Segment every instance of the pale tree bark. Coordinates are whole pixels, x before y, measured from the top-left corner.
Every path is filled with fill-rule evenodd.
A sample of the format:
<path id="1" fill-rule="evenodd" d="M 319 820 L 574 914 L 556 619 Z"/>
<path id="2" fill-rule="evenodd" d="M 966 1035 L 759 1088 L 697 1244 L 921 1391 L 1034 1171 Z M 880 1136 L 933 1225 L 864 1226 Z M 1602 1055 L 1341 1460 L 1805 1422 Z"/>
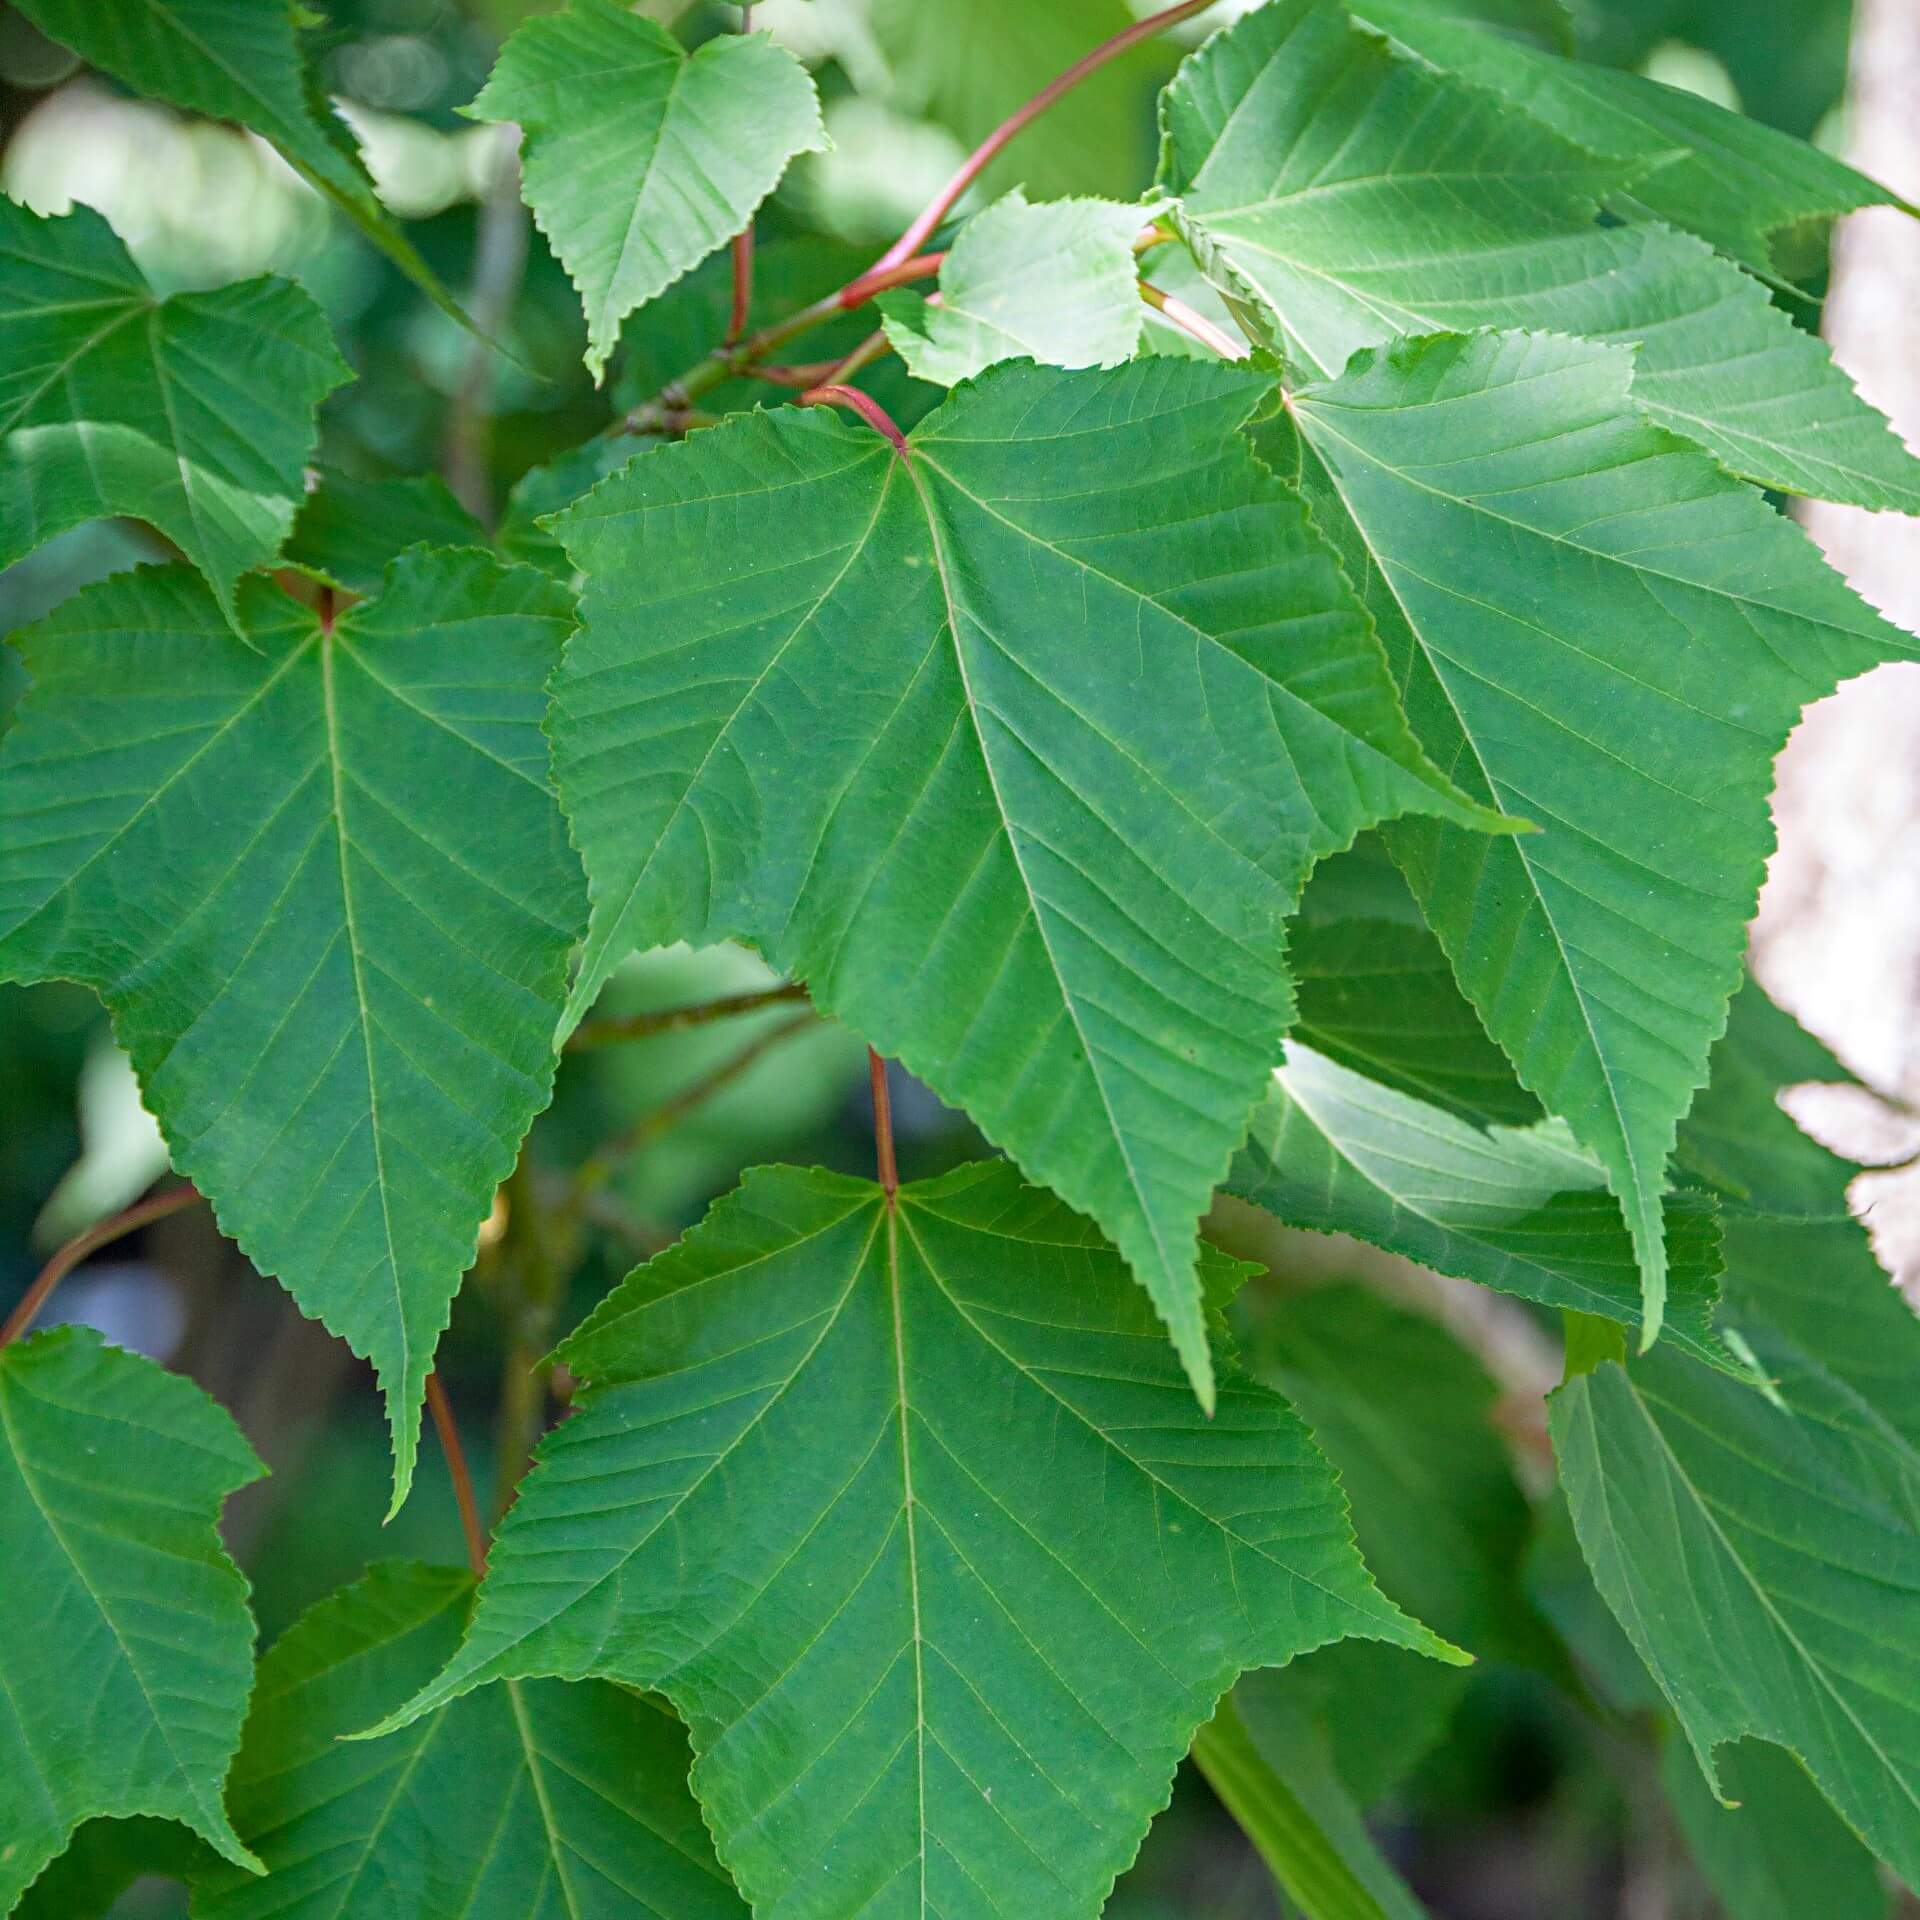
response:
<path id="1" fill-rule="evenodd" d="M 1878 669 L 1811 709 L 1780 762 L 1775 808 L 1780 838 L 1754 931 L 1754 967 L 1766 988 L 1872 1086 L 1920 1106 L 1920 664 Z M 1911 445 L 1920 445 L 1920 222 L 1890 208 L 1852 215 L 1838 230 L 1825 330 L 1838 360 Z M 1920 204 L 1920 0 L 1856 0 L 1848 96 L 1848 158 L 1872 177 Z M 1920 519 L 1810 503 L 1802 521 L 1833 563 L 1867 599 L 1908 630 L 1920 633 Z M 1920 1176 L 1873 1175 L 1859 1185 L 1880 1252 L 1912 1295 L 1920 1294 Z M 1912 1127 L 1864 1103 L 1829 1098 L 1797 1104 L 1796 1112 L 1836 1149 L 1877 1162 L 1910 1157 L 1920 1145 Z"/>

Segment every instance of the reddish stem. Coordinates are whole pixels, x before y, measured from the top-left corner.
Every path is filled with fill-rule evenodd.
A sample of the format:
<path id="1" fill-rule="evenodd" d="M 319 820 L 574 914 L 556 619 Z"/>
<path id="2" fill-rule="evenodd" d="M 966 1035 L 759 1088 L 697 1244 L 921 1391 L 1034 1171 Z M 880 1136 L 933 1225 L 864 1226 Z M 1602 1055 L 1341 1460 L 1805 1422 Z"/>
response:
<path id="1" fill-rule="evenodd" d="M 804 406 L 825 405 L 843 406 L 857 413 L 871 426 L 886 437 L 903 457 L 909 451 L 906 435 L 879 403 L 870 396 L 853 387 L 829 383 L 809 390 L 799 395 L 797 404 Z"/>
<path id="2" fill-rule="evenodd" d="M 477 1579 L 483 1578 L 487 1569 L 487 1541 L 480 1517 L 469 1468 L 451 1409 L 436 1373 L 429 1373 L 425 1386 L 426 1401 L 448 1465 L 472 1571 Z"/>
<path id="3" fill-rule="evenodd" d="M 50 1258 L 0 1328 L 0 1348 L 4 1348 L 25 1333 L 62 1279 L 93 1252 L 141 1227 L 202 1202 L 204 1197 L 190 1184 L 147 1199 L 101 1221 L 68 1241 Z"/>
<path id="4" fill-rule="evenodd" d="M 886 1064 L 882 1057 L 869 1047 L 869 1065 L 879 1183 L 891 1204 L 899 1185 L 892 1125 L 891 1106 Z"/>
<path id="5" fill-rule="evenodd" d="M 867 284 L 915 255 L 957 202 L 997 155 L 1022 131 L 1089 76 L 1144 41 L 1206 8 L 1213 0 L 1182 0 L 1114 35 L 1072 65 L 998 126 L 974 152 L 888 251 L 842 295 L 842 303 L 852 307 L 865 298 Z"/>
<path id="6" fill-rule="evenodd" d="M 732 304 L 725 344 L 730 347 L 739 342 L 747 330 L 752 298 L 755 241 L 753 220 L 750 216 L 747 224 L 731 243 L 732 278 Z M 747 0 L 740 7 L 739 32 L 744 36 L 752 31 L 753 5 Z"/>
<path id="7" fill-rule="evenodd" d="M 937 274 L 947 257 L 945 249 L 914 255 L 883 267 L 879 264 L 860 275 L 841 290 L 837 298 L 841 308 L 852 310 L 881 293 Z"/>

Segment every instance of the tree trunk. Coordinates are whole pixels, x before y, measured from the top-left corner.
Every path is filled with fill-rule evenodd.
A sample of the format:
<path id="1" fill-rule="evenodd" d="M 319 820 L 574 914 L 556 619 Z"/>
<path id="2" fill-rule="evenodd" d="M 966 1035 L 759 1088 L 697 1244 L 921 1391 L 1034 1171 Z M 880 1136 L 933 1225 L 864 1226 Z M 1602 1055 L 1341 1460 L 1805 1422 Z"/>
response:
<path id="1" fill-rule="evenodd" d="M 1780 838 L 1754 930 L 1754 965 L 1765 987 L 1866 1080 L 1887 1093 L 1920 1103 L 1920 664 L 1882 667 L 1811 709 L 1781 758 L 1775 808 Z M 1839 361 L 1911 444 L 1920 444 L 1920 223 L 1894 209 L 1874 209 L 1849 217 L 1837 235 L 1825 330 Z M 1857 0 L 1849 73 L 1848 159 L 1909 199 L 1920 199 L 1920 8 L 1911 0 Z M 1812 503 L 1801 514 L 1808 531 L 1858 591 L 1903 627 L 1920 633 L 1920 520 Z M 1920 1281 L 1920 1181 L 1910 1174 L 1872 1177 L 1873 1227 L 1882 1256 L 1912 1293 Z M 1864 1159 L 1908 1157 L 1920 1142 L 1861 1103 L 1826 1098 L 1795 1108 L 1835 1148 Z"/>

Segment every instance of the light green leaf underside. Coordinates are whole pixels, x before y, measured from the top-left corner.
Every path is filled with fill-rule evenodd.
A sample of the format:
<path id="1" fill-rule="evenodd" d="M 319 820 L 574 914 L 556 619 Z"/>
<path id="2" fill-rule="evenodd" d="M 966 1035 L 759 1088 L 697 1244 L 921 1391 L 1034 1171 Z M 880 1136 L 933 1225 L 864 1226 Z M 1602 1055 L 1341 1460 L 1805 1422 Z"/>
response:
<path id="1" fill-rule="evenodd" d="M 1764 287 L 1691 236 L 1655 224 L 1598 228 L 1594 201 L 1627 170 L 1583 152 L 1499 98 L 1400 57 L 1321 0 L 1285 0 L 1258 9 L 1191 59 L 1167 97 L 1163 184 L 1181 195 L 1180 223 L 1225 286 L 1253 293 L 1273 319 L 1281 346 L 1309 377 L 1337 375 L 1354 352 L 1404 334 L 1506 327 L 1554 331 L 1635 347 L 1634 399 L 1655 422 L 1696 440 L 1731 470 L 1768 487 L 1881 509 L 1920 510 L 1920 465 L 1835 364 L 1823 343 L 1776 308 Z"/>
<path id="2" fill-rule="evenodd" d="M 0 567 L 19 559 L 57 533 L 92 519 L 120 516 L 146 520 L 166 535 L 205 576 L 230 616 L 237 577 L 277 553 L 303 495 L 303 469 L 317 441 L 316 409 L 323 396 L 350 377 L 314 301 L 290 282 L 265 278 L 159 300 L 104 219 L 84 206 L 61 218 L 43 218 L 0 196 Z"/>
<path id="3" fill-rule="evenodd" d="M 19 11 L 43 31 L 136 92 L 212 119 L 239 123 L 268 140 L 303 177 L 337 207 L 444 311 L 470 325 L 378 199 L 351 135 L 333 112 L 307 68 L 294 30 L 299 8 L 289 0 L 19 0 Z"/>
<path id="4" fill-rule="evenodd" d="M 694 1781 L 721 1854 L 762 1920 L 988 1919 L 1007 1912 L 1092 1920 L 1167 1793 L 1175 1764 L 1234 1674 L 1352 1633 L 1447 1653 L 1378 1594 L 1355 1551 L 1336 1481 L 1285 1402 L 1235 1375 L 1223 1378 L 1217 1418 L 1202 1416 L 1144 1298 L 1090 1225 L 995 1162 L 902 1190 L 894 1207 L 872 1185 L 818 1172 L 756 1172 L 679 1246 L 630 1277 L 562 1351 L 588 1390 L 554 1434 L 500 1534 L 467 1645 L 401 1721 L 487 1681 L 515 1675 L 604 1676 L 667 1693 L 694 1729 Z"/>
<path id="5" fill-rule="evenodd" d="M 1003 360 L 1019 357 L 1063 367 L 1113 366 L 1133 356 L 1141 340 L 1143 308 L 1132 246 L 1151 209 L 1090 198 L 1031 205 L 1017 189 L 963 225 L 940 269 L 938 306 L 908 290 L 882 296 L 886 335 L 914 376 L 950 387 Z"/>
<path id="6" fill-rule="evenodd" d="M 0 751 L 0 975 L 84 980 L 104 995 L 179 1169 L 199 1185 L 246 1254 L 374 1365 L 389 1400 L 399 1499 L 410 1481 L 423 1379 L 480 1226 L 552 1081 L 554 1023 L 579 912 L 578 873 L 546 775 L 543 687 L 569 626 L 571 599 L 545 577 L 474 552 L 414 552 L 395 563 L 385 592 L 322 632 L 313 614 L 261 579 L 244 583 L 238 609 L 250 646 L 228 630 L 211 598 L 185 570 L 142 570 L 89 588 L 18 639 L 34 680 Z"/>
<path id="7" fill-rule="evenodd" d="M 1797 530 L 1689 445 L 1646 423 L 1629 402 L 1630 357 L 1622 350 L 1550 335 L 1435 336 L 1359 357 L 1343 380 L 1301 395 L 1261 436 L 1282 471 L 1295 466 L 1378 624 L 1417 735 L 1439 764 L 1483 802 L 1539 823 L 1540 834 L 1500 839 L 1402 823 L 1387 836 L 1468 997 L 1527 1085 L 1601 1160 L 1624 1209 L 1643 1275 L 1646 1338 L 1658 1330 L 1666 1291 L 1660 1198 L 1677 1123 L 1701 1083 L 1733 989 L 1771 833 L 1766 804 L 1774 757 L 1805 704 L 1883 660 L 1912 656 L 1913 644 L 1856 599 Z"/>
<path id="8" fill-rule="evenodd" d="M 458 1570 L 388 1562 L 307 1612 L 265 1657 L 229 1794 L 235 1822 L 266 1863 L 264 1879 L 217 1866 L 195 1876 L 193 1920 L 746 1920 L 746 1909 L 721 1869 L 685 1779 L 690 1758 L 684 1729 L 662 1708 L 608 1683 L 510 1682 L 475 1693 L 373 1744 L 343 1739 L 429 1681 L 456 1649 L 470 1612 L 473 1580 Z"/>
<path id="9" fill-rule="evenodd" d="M 5 1543 L 7 1591 L 41 1629 L 21 1618 L 0 1642 L 0 1912 L 8 1911 L 81 1821 L 97 1816 L 149 1814 L 180 1821 L 242 1868 L 258 1865 L 227 1821 L 220 1789 L 239 1738 L 251 1678 L 253 1629 L 244 1579 L 222 1548 L 216 1528 L 224 1498 L 264 1471 L 228 1417 L 192 1384 L 78 1329 L 57 1329 L 0 1352 L 0 1539 Z"/>
<path id="10" fill-rule="evenodd" d="M 1794 1756 L 1765 1742 L 1748 1741 L 1723 1749 L 1717 1758 L 1723 1789 L 1735 1806 L 1723 1806 L 1710 1791 L 1683 1740 L 1668 1740 L 1661 1754 L 1661 1781 L 1692 1855 L 1726 1913 L 1738 1920 L 1801 1920 L 1812 1914 L 1823 1920 L 1886 1920 L 1891 1902 L 1870 1855 L 1823 1798 Z"/>
<path id="11" fill-rule="evenodd" d="M 1425 1910 L 1385 1860 L 1327 1758 L 1316 1728 L 1280 1701 L 1264 1714 L 1263 1739 L 1255 1739 L 1240 1709 L 1239 1689 L 1197 1735 L 1194 1761 L 1305 1920 L 1424 1920 Z"/>
<path id="12" fill-rule="evenodd" d="M 1299 1228 L 1346 1233 L 1440 1271 L 1553 1307 L 1603 1316 L 1633 1328 L 1643 1325 L 1640 1275 L 1633 1244 L 1602 1166 L 1576 1144 L 1563 1122 L 1548 1119 L 1528 1128 L 1481 1127 L 1347 1069 L 1292 1042 L 1227 1182 L 1228 1190 Z M 1694 1355 L 1722 1368 L 1733 1364 L 1712 1329 L 1719 1258 L 1713 1207 L 1699 1197 L 1680 1194 L 1666 1202 L 1666 1241 L 1669 1263 L 1668 1337 Z"/>
<path id="13" fill-rule="evenodd" d="M 588 326 L 587 364 L 598 381 L 619 338 L 620 323 L 743 228 L 797 153 L 820 149 L 827 141 L 812 80 L 794 58 L 763 35 L 721 34 L 689 55 L 665 28 L 610 0 L 575 0 L 566 11 L 529 20 L 509 39 L 484 90 L 466 111 L 482 120 L 519 123 L 523 130 L 523 191 L 536 220 L 582 295 Z"/>
<path id="14" fill-rule="evenodd" d="M 1543 1117 L 1537 1100 L 1517 1084 L 1510 1063 L 1491 1041 L 1457 986 L 1443 950 L 1424 925 L 1375 918 L 1319 920 L 1312 901 L 1324 875 L 1341 879 L 1332 865 L 1316 874 L 1298 921 L 1290 931 L 1288 953 L 1300 1011 L 1290 1037 L 1323 1057 L 1424 1104 L 1435 1106 L 1478 1126 L 1531 1124 Z M 1391 865 L 1385 869 L 1409 912 L 1418 912 Z"/>
<path id="15" fill-rule="evenodd" d="M 388 566 L 406 549 L 415 545 L 485 547 L 490 543 L 484 526 L 459 503 L 445 482 L 435 475 L 368 480 L 327 472 L 302 505 L 284 550 L 283 558 L 359 595 L 378 594 Z"/>
<path id="16" fill-rule="evenodd" d="M 1698 236 L 1765 275 L 1773 270 L 1772 238 L 1788 225 L 1881 204 L 1899 204 L 1897 196 L 1818 149 L 1694 95 L 1627 72 L 1574 61 L 1462 23 L 1422 0 L 1353 0 L 1352 12 L 1432 63 L 1491 91 L 1590 151 L 1629 163 L 1639 172 L 1628 189 L 1610 196 L 1610 205 L 1625 216 L 1650 216 Z"/>
<path id="17" fill-rule="evenodd" d="M 595 916 L 569 1014 L 577 1019 L 619 958 L 638 946 L 739 937 L 972 1117 L 1031 1174 L 1102 1224 L 1152 1293 L 1203 1393 L 1208 1365 L 1193 1274 L 1197 1221 L 1238 1143 L 1292 1012 L 1282 933 L 1310 866 L 1373 821 L 1417 807 L 1475 820 L 1411 744 L 1373 634 L 1296 499 L 1250 456 L 1237 428 L 1263 387 L 1245 372 L 1155 358 L 1105 373 L 1002 366 L 948 398 L 897 455 L 883 436 L 818 409 L 747 416 L 635 461 L 555 523 L 588 587 L 554 698 L 555 774 L 589 873 Z"/>

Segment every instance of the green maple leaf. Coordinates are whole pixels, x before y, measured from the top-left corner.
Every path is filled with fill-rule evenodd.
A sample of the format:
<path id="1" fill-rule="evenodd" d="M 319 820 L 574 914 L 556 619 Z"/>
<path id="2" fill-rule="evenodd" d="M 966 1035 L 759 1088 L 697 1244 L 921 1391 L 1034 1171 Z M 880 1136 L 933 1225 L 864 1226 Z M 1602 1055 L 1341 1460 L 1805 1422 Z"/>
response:
<path id="1" fill-rule="evenodd" d="M 382 597 L 354 607 L 331 626 L 261 578 L 242 584 L 237 638 L 204 588 L 185 570 L 143 570 L 93 586 L 17 639 L 34 681 L 0 750 L 0 977 L 80 979 L 102 992 L 178 1168 L 200 1186 L 247 1255 L 377 1368 L 395 1429 L 396 1503 L 409 1486 L 423 1379 L 480 1226 L 552 1081 L 553 1027 L 578 914 L 578 873 L 546 775 L 543 686 L 570 623 L 571 597 L 547 577 L 476 553 L 413 551 L 394 564 Z"/>
<path id="2" fill-rule="evenodd" d="M 317 441 L 316 409 L 325 395 L 351 377 L 312 298 L 288 281 L 265 278 L 159 300 L 103 218 L 82 206 L 62 218 L 44 218 L 0 197 L 0 567 L 14 562 L 57 533 L 87 521 L 122 515 L 148 521 L 166 535 L 204 575 L 231 617 L 237 577 L 277 553 L 303 496 L 303 471 Z"/>
<path id="3" fill-rule="evenodd" d="M 1911 1624 L 1920 1613 L 1920 1411 L 1911 1388 L 1920 1371 L 1920 1322 L 1880 1269 L 1845 1197 L 1854 1169 L 1802 1135 L 1775 1101 L 1780 1074 L 1823 1076 L 1835 1064 L 1749 983 L 1737 1000 L 1708 1085 L 1682 1130 L 1682 1164 L 1709 1170 L 1722 1196 L 1729 1256 L 1726 1315 L 1777 1383 L 1773 1404 L 1664 1351 L 1640 1360 L 1602 1359 L 1554 1395 L 1551 1421 L 1574 1522 L 1599 1588 L 1676 1713 L 1711 1790 L 1737 1792 L 1741 1771 L 1720 1775 L 1722 1744 L 1753 1736 L 1794 1752 L 1849 1826 L 1910 1883 L 1920 1882 L 1920 1666 Z"/>
<path id="4" fill-rule="evenodd" d="M 1336 1480 L 1284 1400 L 1229 1374 L 1213 1421 L 1200 1413 L 1143 1297 L 1089 1224 L 997 1162 L 886 1195 L 874 1185 L 814 1171 L 758 1171 L 679 1245 L 630 1277 L 561 1351 L 588 1390 L 551 1436 L 499 1537 L 468 1640 L 444 1673 L 386 1725 L 387 1732 L 489 1680 L 596 1675 L 667 1693 L 694 1731 L 694 1783 L 725 1863 L 762 1916 L 1040 1913 L 1091 1920 L 1167 1793 L 1174 1765 L 1234 1674 L 1353 1633 L 1460 1659 L 1378 1594 L 1355 1551 Z M 1212 1261 L 1216 1293 L 1236 1276 Z"/>
<path id="5" fill-rule="evenodd" d="M 746 1909 L 718 1864 L 686 1781 L 689 1754 L 684 1729 L 661 1706 L 608 1683 L 510 1682 L 455 1702 L 370 1746 L 342 1739 L 428 1682 L 457 1648 L 470 1611 L 474 1581 L 462 1571 L 396 1562 L 377 1565 L 353 1585 L 310 1609 L 265 1656 L 228 1794 L 236 1825 L 258 1847 L 265 1878 L 212 1864 L 194 1873 L 193 1920 L 605 1920 L 746 1920 Z"/>
<path id="6" fill-rule="evenodd" d="M 689 55 L 665 28 L 610 0 L 575 0 L 566 11 L 529 20 L 506 42 L 486 87 L 466 111 L 478 119 L 522 125 L 524 196 L 584 300 L 588 325 L 587 365 L 598 381 L 619 338 L 621 322 L 741 230 L 798 153 L 823 148 L 827 138 L 812 81 L 794 58 L 762 35 L 720 35 Z"/>
<path id="7" fill-rule="evenodd" d="M 1372 821 L 1416 807 L 1499 825 L 1462 802 L 1411 743 L 1365 617 L 1299 505 L 1249 454 L 1237 428 L 1264 385 L 1243 371 L 1154 359 L 1102 374 L 1004 366 L 950 397 L 899 449 L 822 409 L 747 416 L 637 460 L 555 523 L 586 583 L 582 629 L 554 686 L 555 774 L 589 873 L 594 917 L 570 1012 L 577 1018 L 621 956 L 638 946 L 740 937 L 971 1116 L 1028 1171 L 1102 1223 L 1150 1291 L 1204 1395 L 1208 1363 L 1193 1272 L 1196 1223 L 1240 1138 L 1292 1012 L 1282 933 L 1309 867 Z"/>
<path id="8" fill-rule="evenodd" d="M 341 211 L 438 306 L 465 325 L 470 323 L 378 200 L 353 138 L 326 101 L 305 62 L 295 33 L 303 9 L 287 0 L 20 0 L 19 9 L 34 25 L 134 91 L 208 118 L 238 123 L 267 139 L 305 180 Z"/>
<path id="9" fill-rule="evenodd" d="M 1468 997 L 1527 1085 L 1601 1161 L 1624 1210 L 1643 1272 L 1646 1340 L 1658 1332 L 1667 1292 L 1661 1197 L 1677 1122 L 1702 1081 L 1734 987 L 1770 837 L 1767 805 L 1773 758 L 1806 704 L 1881 661 L 1913 656 L 1914 644 L 1859 602 L 1793 526 L 1688 444 L 1647 423 L 1630 401 L 1631 357 L 1622 350 L 1550 335 L 1435 336 L 1359 357 L 1342 381 L 1295 395 L 1258 438 L 1276 466 L 1297 472 L 1373 613 L 1424 746 L 1478 800 L 1539 822 L 1541 833 L 1500 839 L 1402 823 L 1387 836 Z"/>
<path id="10" fill-rule="evenodd" d="M 1651 216 L 1696 234 L 1764 275 L 1773 272 L 1773 238 L 1785 227 L 1877 205 L 1902 205 L 1897 195 L 1813 146 L 1691 94 L 1633 74 L 1560 57 L 1464 20 L 1454 8 L 1432 6 L 1428 0 L 1350 0 L 1350 11 L 1430 62 L 1482 87 L 1589 150 L 1634 167 L 1634 180 L 1609 199 L 1620 214 Z"/>
<path id="11" fill-rule="evenodd" d="M 1153 209 L 1091 198 L 1031 204 L 1016 189 L 962 226 L 940 269 L 938 305 L 907 289 L 883 296 L 880 303 L 889 340 L 914 376 L 950 387 L 1003 360 L 1022 357 L 1062 367 L 1113 366 L 1132 357 L 1140 345 L 1144 312 L 1132 244 Z"/>
<path id="12" fill-rule="evenodd" d="M 1597 199 L 1633 175 L 1635 165 L 1586 153 L 1499 97 L 1397 55 L 1323 0 L 1282 0 L 1255 11 L 1188 61 L 1165 97 L 1162 186 L 1180 198 L 1176 219 L 1223 289 L 1250 300 L 1289 358 L 1309 377 L 1338 375 L 1354 352 L 1404 334 L 1506 327 L 1563 332 L 1635 347 L 1634 398 L 1653 420 L 1696 440 L 1731 470 L 1769 487 L 1873 507 L 1920 511 L 1920 465 L 1856 391 L 1822 342 L 1775 307 L 1765 287 L 1694 238 L 1656 224 L 1597 227 Z"/>
<path id="13" fill-rule="evenodd" d="M 224 1498 L 265 1471 L 228 1417 L 192 1384 L 78 1329 L 58 1329 L 0 1350 L 0 1538 L 5 1541 L 8 1589 L 60 1636 L 57 1658 L 41 1634 L 10 1632 L 0 1651 L 0 1911 L 8 1911 L 83 1819 L 148 1814 L 182 1822 L 238 1867 L 259 1870 L 222 1808 L 222 1782 L 239 1739 L 253 1665 L 246 1582 L 221 1546 L 216 1527 Z"/>

